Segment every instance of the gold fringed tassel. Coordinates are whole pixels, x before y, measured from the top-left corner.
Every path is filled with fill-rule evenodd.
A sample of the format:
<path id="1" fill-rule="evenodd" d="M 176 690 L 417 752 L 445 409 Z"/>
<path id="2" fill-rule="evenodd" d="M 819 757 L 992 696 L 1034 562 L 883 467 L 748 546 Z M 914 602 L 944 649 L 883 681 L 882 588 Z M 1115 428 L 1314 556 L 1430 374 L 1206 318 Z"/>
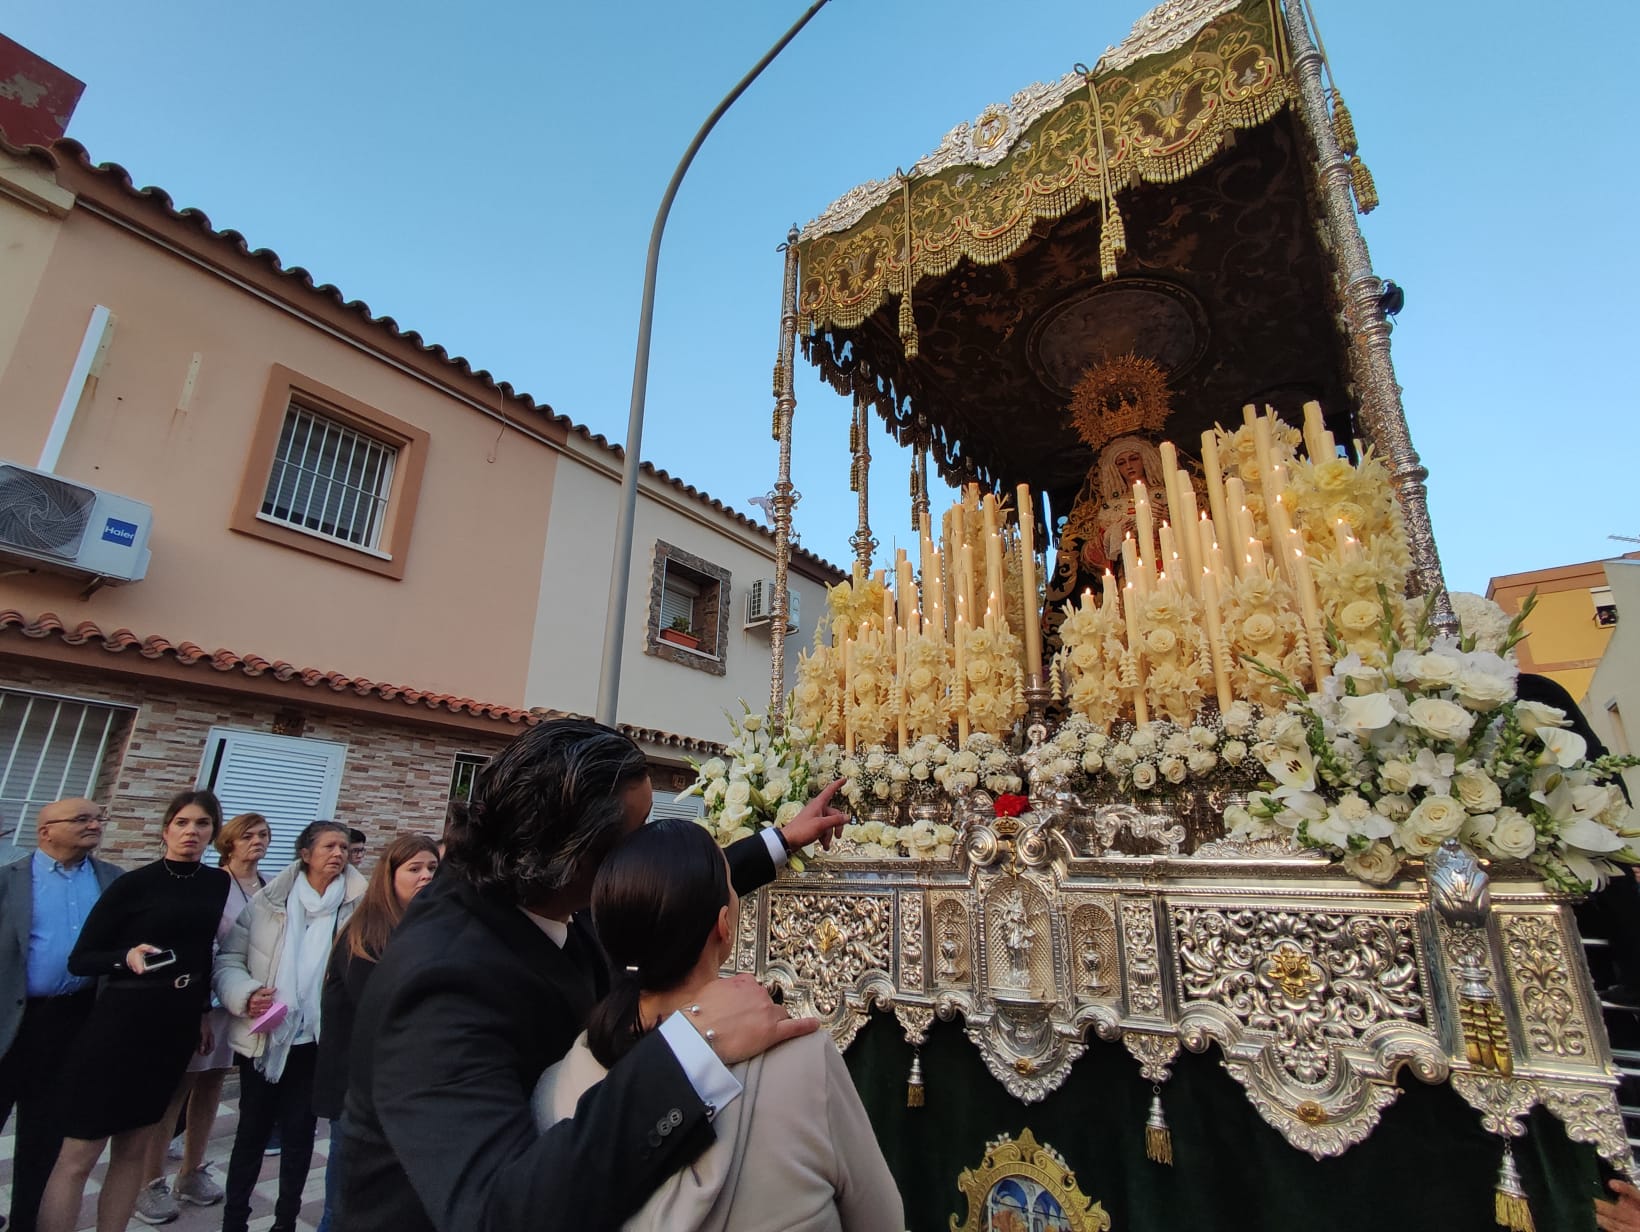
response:
<path id="1" fill-rule="evenodd" d="M 1510 1149 L 1506 1144 L 1495 1194 L 1495 1221 L 1501 1227 L 1513 1232 L 1536 1232 L 1528 1202 Z"/>
<path id="2" fill-rule="evenodd" d="M 1127 247 L 1124 223 L 1114 196 L 1112 196 L 1108 205 L 1108 210 L 1102 228 L 1099 248 L 1101 261 L 1101 275 L 1103 281 L 1110 281 L 1118 276 L 1117 259 L 1127 253 Z"/>
<path id="3" fill-rule="evenodd" d="M 1358 150 L 1358 139 L 1352 116 L 1344 101 L 1335 88 L 1332 92 L 1333 98 L 1332 123 L 1336 142 L 1345 157 L 1354 157 Z"/>
<path id="4" fill-rule="evenodd" d="M 905 358 L 909 360 L 917 359 L 919 351 L 919 340 L 912 307 L 912 299 L 909 289 L 900 298 L 898 321 L 899 335 L 902 341 Z"/>
<path id="5" fill-rule="evenodd" d="M 1171 1134 L 1162 1107 L 1158 1088 L 1153 1088 L 1153 1098 L 1145 1128 L 1146 1150 L 1147 1158 L 1154 1162 L 1171 1166 L 1174 1161 Z"/>
<path id="6" fill-rule="evenodd" d="M 919 1108 L 925 1105 L 925 1088 L 920 1059 L 920 1048 L 914 1052 L 908 1079 L 906 1103 L 908 1108 Z"/>
<path id="7" fill-rule="evenodd" d="M 1371 213 L 1380 203 L 1373 176 L 1363 161 L 1357 156 L 1351 156 L 1349 164 L 1352 180 L 1352 186 L 1358 211 L 1363 215 Z"/>

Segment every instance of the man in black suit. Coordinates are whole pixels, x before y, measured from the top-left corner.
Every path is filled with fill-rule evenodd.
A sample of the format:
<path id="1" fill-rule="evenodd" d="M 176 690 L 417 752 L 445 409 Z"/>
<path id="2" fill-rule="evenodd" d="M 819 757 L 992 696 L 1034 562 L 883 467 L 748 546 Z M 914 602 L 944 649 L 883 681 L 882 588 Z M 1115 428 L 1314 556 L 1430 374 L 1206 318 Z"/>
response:
<path id="1" fill-rule="evenodd" d="M 574 1118 L 537 1135 L 528 1103 L 538 1076 L 566 1053 L 609 983 L 605 960 L 583 917 L 597 866 L 620 839 L 644 823 L 653 802 L 644 757 L 628 738 L 588 720 L 556 720 L 522 734 L 478 774 L 470 805 L 457 809 L 440 875 L 415 900 L 370 980 L 357 1013 L 345 1123 L 348 1159 L 338 1227 L 345 1232 L 504 1232 L 557 1227 L 613 1228 L 637 1211 L 664 1179 L 691 1162 L 713 1141 L 712 1117 L 741 1091 L 725 1067 L 816 1028 L 815 1019 L 790 1020 L 748 975 L 718 982 L 698 1003 L 652 1030 L 581 1102 Z M 736 890 L 746 894 L 772 879 L 788 848 L 831 838 L 846 818 L 829 807 L 833 783 L 785 828 L 735 843 L 727 853 Z"/>

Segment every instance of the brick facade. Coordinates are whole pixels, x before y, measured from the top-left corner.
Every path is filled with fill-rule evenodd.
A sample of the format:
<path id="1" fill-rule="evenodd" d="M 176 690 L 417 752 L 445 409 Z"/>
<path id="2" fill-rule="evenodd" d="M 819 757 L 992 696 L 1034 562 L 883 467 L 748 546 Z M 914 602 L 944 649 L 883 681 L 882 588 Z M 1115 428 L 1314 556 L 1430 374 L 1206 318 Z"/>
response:
<path id="1" fill-rule="evenodd" d="M 130 867 L 158 856 L 160 820 L 168 798 L 195 785 L 209 730 L 216 725 L 269 734 L 298 734 L 291 725 L 299 717 L 301 736 L 346 744 L 347 749 L 336 819 L 367 832 L 372 856 L 401 830 L 437 836 L 442 832 L 455 754 L 492 755 L 506 744 L 510 736 L 453 731 L 430 725 L 377 720 L 314 708 L 292 708 L 290 704 L 218 690 L 189 688 L 165 681 L 148 682 L 9 658 L 0 660 L 0 682 L 7 687 L 138 708 L 123 747 L 108 750 L 99 795 L 111 814 L 101 853 Z M 32 830 L 26 823 L 22 841 L 30 843 Z"/>

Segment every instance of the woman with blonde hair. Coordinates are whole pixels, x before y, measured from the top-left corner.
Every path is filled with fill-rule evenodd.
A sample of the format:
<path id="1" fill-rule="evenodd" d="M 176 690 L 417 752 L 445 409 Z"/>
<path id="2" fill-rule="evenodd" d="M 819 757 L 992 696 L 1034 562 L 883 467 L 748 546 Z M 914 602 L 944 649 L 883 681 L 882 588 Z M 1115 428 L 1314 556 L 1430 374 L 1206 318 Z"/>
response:
<path id="1" fill-rule="evenodd" d="M 417 834 L 396 837 L 375 867 L 361 903 L 334 946 L 326 973 L 322 996 L 323 1030 L 314 1082 L 314 1113 L 330 1121 L 330 1145 L 326 1168 L 325 1205 L 317 1232 L 329 1232 L 339 1196 L 344 1166 L 342 1151 L 345 1134 L 343 1115 L 349 1075 L 349 1058 L 355 1013 L 369 977 L 410 902 L 432 880 L 439 863 L 438 845 L 431 839 Z"/>

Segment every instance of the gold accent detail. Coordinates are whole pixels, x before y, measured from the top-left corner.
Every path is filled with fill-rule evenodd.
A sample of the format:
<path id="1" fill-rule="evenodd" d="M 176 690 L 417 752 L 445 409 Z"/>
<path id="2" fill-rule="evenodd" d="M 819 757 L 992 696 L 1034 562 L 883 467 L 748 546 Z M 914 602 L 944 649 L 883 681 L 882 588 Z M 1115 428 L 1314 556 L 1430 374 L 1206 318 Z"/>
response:
<path id="1" fill-rule="evenodd" d="M 822 922 L 816 934 L 817 945 L 822 955 L 828 955 L 835 946 L 845 940 L 844 935 L 831 917 L 826 917 Z"/>
<path id="2" fill-rule="evenodd" d="M 1110 1232 L 1113 1223 L 1100 1202 L 1094 1202 L 1077 1187 L 1076 1176 L 1056 1150 L 1037 1142 L 1029 1128 L 1023 1129 L 1017 1139 L 1002 1137 L 988 1146 L 979 1168 L 964 1170 L 958 1178 L 958 1188 L 967 1201 L 967 1217 L 960 1223 L 955 1215 L 950 1217 L 949 1232 L 981 1232 L 998 1226 L 990 1217 L 988 1198 L 998 1182 L 1015 1177 L 1036 1185 L 1059 1205 L 1065 1222 L 1054 1225 L 1068 1232 Z"/>
<path id="3" fill-rule="evenodd" d="M 1316 1101 L 1307 1099 L 1299 1102 L 1294 1109 L 1295 1114 L 1305 1123 L 1313 1126 L 1325 1124 L 1330 1118 L 1326 1109 Z"/>
<path id="4" fill-rule="evenodd" d="M 1076 386 L 1069 407 L 1072 423 L 1079 436 L 1091 449 L 1099 449 L 1109 441 L 1124 435 L 1157 433 L 1162 430 L 1171 412 L 1170 395 L 1165 374 L 1155 362 L 1130 352 L 1087 370 Z"/>
<path id="5" fill-rule="evenodd" d="M 1472 1066 L 1492 1071 L 1507 1077 L 1513 1074 L 1513 1062 L 1507 1026 L 1503 1013 L 1495 1001 L 1464 997 L 1460 999 L 1459 1012 L 1466 1057 Z"/>
<path id="6" fill-rule="evenodd" d="M 1268 974 L 1271 980 L 1279 985 L 1283 993 L 1288 999 L 1296 1001 L 1307 1000 L 1312 987 L 1323 982 L 1313 969 L 1308 955 L 1290 946 L 1281 946 L 1272 952 Z"/>
<path id="7" fill-rule="evenodd" d="M 1029 1058 L 1020 1058 L 1014 1062 L 1014 1069 L 1023 1076 L 1029 1076 L 1035 1073 L 1037 1067 L 1035 1062 Z"/>
<path id="8" fill-rule="evenodd" d="M 1378 206 L 1380 202 L 1374 179 L 1366 164 L 1357 156 L 1351 156 L 1348 163 L 1351 176 L 1351 184 L 1355 199 L 1357 210 L 1363 215 L 1371 213 Z"/>

